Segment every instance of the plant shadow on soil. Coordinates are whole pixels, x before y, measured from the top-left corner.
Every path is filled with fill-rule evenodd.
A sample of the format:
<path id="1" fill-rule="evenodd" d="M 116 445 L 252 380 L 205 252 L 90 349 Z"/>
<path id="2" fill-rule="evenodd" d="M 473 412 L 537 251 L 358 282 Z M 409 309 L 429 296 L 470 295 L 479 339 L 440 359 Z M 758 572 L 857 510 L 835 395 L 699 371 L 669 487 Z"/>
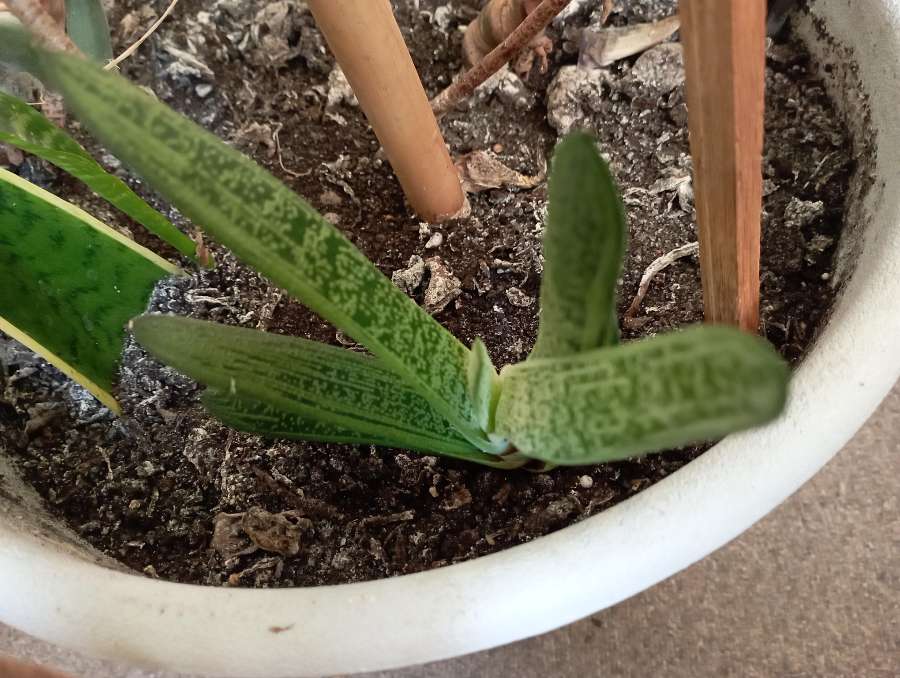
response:
<path id="1" fill-rule="evenodd" d="M 540 473 L 502 472 L 403 451 L 267 440 L 232 432 L 202 413 L 196 384 L 157 364 L 130 342 L 124 358 L 119 392 L 126 414 L 118 421 L 28 353 L 0 340 L 6 383 L 0 406 L 0 434 L 20 469 L 46 500 L 48 509 L 94 546 L 150 577 L 211 585 L 302 586 L 359 581 L 415 572 L 483 555 L 541 536 L 608 508 L 677 470 L 709 446 L 690 447 L 621 463 Z M 460 288 L 436 317 L 467 345 L 480 335 L 498 367 L 524 359 L 535 339 L 546 184 L 529 191 L 498 189 L 471 195 L 472 217 L 430 228 L 411 216 L 375 138 L 333 74 L 333 63 L 302 2 L 185 1 L 172 19 L 122 68 L 125 74 L 256 159 L 321 210 L 388 275 L 408 267 L 410 257 L 439 258 L 431 273 Z M 834 300 L 833 259 L 845 212 L 844 197 L 860 161 L 803 47 L 782 35 L 768 49 L 762 316 L 764 333 L 793 364 L 800 360 Z M 644 270 L 656 257 L 696 239 L 689 193 L 676 191 L 690 171 L 683 84 L 659 87 L 640 76 L 633 57 L 611 66 L 602 90 L 567 92 L 576 123 L 597 133 L 626 198 L 631 241 L 620 288 L 620 317 L 629 304 Z M 579 30 L 592 20 L 587 11 L 550 30 L 557 47 L 546 75 L 535 68 L 522 81 L 509 75 L 442 120 L 453 155 L 492 149 L 506 165 L 529 176 L 540 172 L 559 135 L 548 122 L 546 93 L 561 67 L 576 63 Z M 213 244 L 220 267 L 164 283 L 155 295 L 153 309 L 358 347 Z M 460 31 L 475 15 L 476 0 L 394 0 L 397 16 L 429 93 L 433 95 L 460 69 Z M 702 300 L 697 259 L 685 258 L 656 277 L 638 315 L 622 329 L 627 341 L 702 320 Z M 31 159 L 17 170 L 116 225 L 124 221 L 74 181 Z M 129 0 L 117 4 L 110 18 L 120 50 L 132 42 L 160 10 Z M 611 20 L 618 25 L 660 18 L 674 12 L 675 0 L 630 0 Z M 172 253 L 132 224 L 127 227 L 142 242 L 171 257 Z M 72 129 L 113 170 L 119 165 L 84 137 L 73 122 Z M 421 304 L 430 281 L 428 273 L 412 293 Z M 170 210 L 178 225 L 192 228 Z"/>

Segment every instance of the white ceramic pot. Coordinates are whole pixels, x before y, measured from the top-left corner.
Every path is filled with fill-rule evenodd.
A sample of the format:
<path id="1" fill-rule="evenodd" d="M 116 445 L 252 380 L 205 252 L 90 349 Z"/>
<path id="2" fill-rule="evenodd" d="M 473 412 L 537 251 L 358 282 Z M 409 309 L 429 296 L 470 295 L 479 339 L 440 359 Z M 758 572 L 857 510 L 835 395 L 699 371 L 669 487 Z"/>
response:
<path id="1" fill-rule="evenodd" d="M 900 315 L 894 310 L 900 291 L 900 0 L 818 0 L 799 25 L 817 56 L 835 62 L 834 77 L 847 75 L 845 45 L 852 51 L 869 103 L 877 147 L 874 188 L 855 210 L 846 252 L 857 252 L 855 270 L 815 348 L 796 373 L 787 410 L 780 420 L 765 428 L 730 437 L 670 477 L 608 511 L 536 541 L 469 562 L 419 574 L 361 584 L 290 590 L 235 590 L 164 583 L 119 571 L 40 511 L 36 496 L 20 482 L 0 453 L 0 620 L 37 636 L 89 654 L 177 670 L 227 676 L 264 677 L 331 674 L 398 667 L 476 651 L 548 631 L 610 606 L 681 570 L 736 537 L 794 492 L 833 456 L 869 416 L 900 374 Z M 834 90 L 857 129 L 861 100 L 838 79 Z M 821 38 L 815 29 L 821 19 L 836 43 Z"/>

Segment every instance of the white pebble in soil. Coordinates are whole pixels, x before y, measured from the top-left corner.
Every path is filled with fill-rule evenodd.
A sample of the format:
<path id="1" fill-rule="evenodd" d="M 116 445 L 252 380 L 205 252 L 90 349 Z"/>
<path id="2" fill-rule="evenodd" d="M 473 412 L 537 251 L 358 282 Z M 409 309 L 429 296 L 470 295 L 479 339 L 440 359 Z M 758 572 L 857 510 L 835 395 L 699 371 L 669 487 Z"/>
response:
<path id="1" fill-rule="evenodd" d="M 547 96 L 547 118 L 551 126 L 562 136 L 589 122 L 593 114 L 600 112 L 603 95 L 603 84 L 608 81 L 608 73 L 599 69 L 581 69 L 576 66 L 563 66 L 549 86 Z"/>

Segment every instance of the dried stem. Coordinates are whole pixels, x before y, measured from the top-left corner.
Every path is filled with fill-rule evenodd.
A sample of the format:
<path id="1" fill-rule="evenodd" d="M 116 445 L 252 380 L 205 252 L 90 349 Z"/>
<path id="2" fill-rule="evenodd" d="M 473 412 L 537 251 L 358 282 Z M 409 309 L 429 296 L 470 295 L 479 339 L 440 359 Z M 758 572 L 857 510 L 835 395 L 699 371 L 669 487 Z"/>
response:
<path id="1" fill-rule="evenodd" d="M 693 242 L 677 248 L 663 255 L 652 262 L 647 268 L 641 279 L 638 292 L 624 315 L 625 320 L 631 319 L 637 314 L 653 280 L 659 273 L 680 259 L 689 256 L 697 255 L 699 248 L 699 242 Z"/>
<path id="2" fill-rule="evenodd" d="M 602 7 L 601 25 L 606 24 L 607 20 L 614 9 L 614 0 L 603 0 Z"/>
<path id="3" fill-rule="evenodd" d="M 179 0 L 172 0 L 160 17 L 153 23 L 147 31 L 130 46 L 117 57 L 104 66 L 107 71 L 115 68 L 122 62 L 131 56 L 160 26 L 174 9 Z"/>
<path id="4" fill-rule="evenodd" d="M 79 50 L 66 34 L 64 26 L 53 17 L 39 0 L 5 0 L 6 5 L 11 13 L 26 27 L 42 46 L 52 50 L 80 54 Z"/>
<path id="5" fill-rule="evenodd" d="M 441 116 L 462 100 L 472 95 L 475 89 L 503 67 L 512 58 L 522 50 L 543 30 L 549 25 L 556 16 L 572 0 L 544 0 L 535 10 L 526 17 L 518 27 L 479 63 L 468 71 L 454 83 L 434 98 L 431 103 L 432 109 L 437 116 Z"/>

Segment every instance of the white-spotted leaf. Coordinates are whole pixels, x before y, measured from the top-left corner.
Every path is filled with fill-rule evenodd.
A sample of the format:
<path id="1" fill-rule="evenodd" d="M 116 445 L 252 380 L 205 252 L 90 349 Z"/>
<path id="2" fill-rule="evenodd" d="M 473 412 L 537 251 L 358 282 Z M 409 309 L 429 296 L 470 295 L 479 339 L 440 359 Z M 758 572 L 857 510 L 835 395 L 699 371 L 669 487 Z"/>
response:
<path id="1" fill-rule="evenodd" d="M 725 326 L 701 326 L 623 345 L 584 352 L 566 357 L 529 360 L 501 371 L 501 394 L 496 417 L 496 430 L 526 456 L 562 465 L 574 465 L 612 461 L 711 439 L 772 420 L 783 408 L 789 376 L 788 367 L 769 344 L 759 338 Z"/>
<path id="2" fill-rule="evenodd" d="M 313 341 L 171 316 L 148 315 L 135 319 L 131 325 L 136 339 L 156 357 L 214 390 L 217 410 L 241 411 L 241 428 L 246 430 L 250 419 L 256 419 L 260 434 L 272 423 L 264 423 L 260 416 L 277 418 L 276 427 L 294 429 L 293 437 L 304 437 L 303 428 L 309 420 L 331 428 L 318 429 L 316 438 L 385 444 L 485 461 L 497 461 L 493 457 L 483 454 L 456 432 L 453 426 L 417 392 L 378 359 Z M 329 438 L 322 431 L 342 431 Z M 355 438 L 348 438 L 346 432 L 352 432 Z M 222 396 L 232 399 L 223 403 Z"/>

